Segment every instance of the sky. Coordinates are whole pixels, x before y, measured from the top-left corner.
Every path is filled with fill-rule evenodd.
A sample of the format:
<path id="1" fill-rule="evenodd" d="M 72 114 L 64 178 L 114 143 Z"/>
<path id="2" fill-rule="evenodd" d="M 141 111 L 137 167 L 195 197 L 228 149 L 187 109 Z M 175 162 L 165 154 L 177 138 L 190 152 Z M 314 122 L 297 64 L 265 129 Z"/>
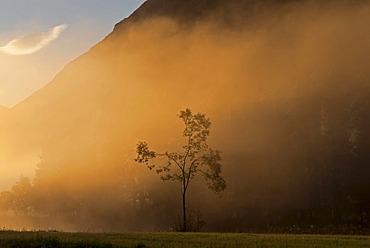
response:
<path id="1" fill-rule="evenodd" d="M 85 52 L 111 32 L 115 24 L 128 16 L 144 2 L 143 0 L 18 0 L 0 0 L 0 106 L 12 107 L 29 96 L 52 80 L 55 75 L 69 62 Z"/>

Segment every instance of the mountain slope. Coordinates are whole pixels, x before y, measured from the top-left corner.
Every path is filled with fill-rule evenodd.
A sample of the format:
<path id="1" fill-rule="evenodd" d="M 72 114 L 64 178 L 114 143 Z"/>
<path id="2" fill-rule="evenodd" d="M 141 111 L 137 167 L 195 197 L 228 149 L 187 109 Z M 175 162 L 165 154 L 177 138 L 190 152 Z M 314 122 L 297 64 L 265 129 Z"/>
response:
<path id="1" fill-rule="evenodd" d="M 114 31 L 102 42 L 67 66 L 51 83 L 12 109 L 14 119 L 10 126 L 16 126 L 19 131 L 10 131 L 26 137 L 30 133 L 36 134 L 21 143 L 27 147 L 36 147 L 41 141 L 62 133 L 68 133 L 68 127 L 74 126 L 76 122 L 84 126 L 91 122 L 90 117 L 81 115 L 93 112 L 105 111 L 104 107 L 109 105 L 112 100 L 111 94 L 116 94 L 118 98 L 126 97 L 124 85 L 128 83 L 130 76 L 124 75 L 118 70 L 127 71 L 130 65 L 123 69 L 125 61 L 131 61 L 123 56 L 126 52 L 139 60 L 146 56 L 134 42 L 140 42 L 144 41 L 143 50 L 160 48 L 162 54 L 149 54 L 155 60 L 167 55 L 162 53 L 172 50 L 160 44 L 159 35 L 166 35 L 169 43 L 172 35 L 177 39 L 185 35 L 184 26 L 188 26 L 190 32 L 194 31 L 198 32 L 194 25 L 200 22 L 208 23 L 208 16 L 217 23 L 211 25 L 224 25 L 229 28 L 246 24 L 246 21 L 257 13 L 262 13 L 271 7 L 271 3 L 282 3 L 282 1 L 224 1 L 220 0 L 184 1 L 151 0 L 146 2 L 131 16 L 115 26 Z M 145 31 L 153 20 L 164 27 L 152 32 Z M 142 28 L 139 33 L 145 37 L 134 36 L 132 40 L 129 35 Z M 42 130 L 42 135 L 38 135 L 34 130 Z M 150 45 L 151 39 L 159 44 Z M 138 68 L 133 68 L 141 73 L 146 74 Z M 190 37 L 189 42 L 196 43 Z M 136 54 L 132 53 L 136 50 L 140 51 Z M 66 123 L 61 128 L 60 123 Z M 187 51 L 180 51 L 181 55 Z M 184 87 L 182 91 L 188 91 Z M 51 136 L 47 138 L 42 136 Z"/>
<path id="2" fill-rule="evenodd" d="M 111 113 L 106 108 L 113 108 L 112 112 L 121 111 L 124 106 L 121 98 L 134 98 L 135 92 L 126 92 L 130 89 L 136 91 L 141 87 L 146 87 L 146 81 L 140 85 L 125 87 L 136 82 L 139 73 L 145 76 L 145 71 L 140 68 L 132 68 L 134 63 L 145 62 L 145 51 L 140 52 L 135 42 L 144 40 L 146 44 L 142 44 L 143 50 L 158 47 L 165 53 L 167 49 L 164 44 L 160 44 L 158 35 L 166 33 L 170 28 L 170 35 L 174 32 L 183 35 L 180 27 L 172 27 L 189 23 L 195 24 L 197 20 L 206 19 L 207 14 L 221 16 L 221 20 L 225 19 L 230 13 L 230 5 L 237 3 L 241 3 L 237 6 L 246 6 L 251 7 L 250 1 L 171 1 L 155 0 L 145 2 L 136 12 L 127 19 L 116 25 L 114 31 L 102 42 L 67 66 L 50 84 L 13 108 L 12 112 L 14 117 L 9 125 L 11 129 L 8 133 L 15 133 L 20 137 L 27 137 L 27 139 L 15 138 L 7 143 L 15 145 L 10 150 L 15 151 L 18 158 L 18 153 L 24 149 L 32 149 L 41 155 L 40 147 L 43 142 L 59 135 L 64 135 L 72 132 L 70 129 L 91 125 L 92 119 L 97 119 L 104 122 L 104 116 L 110 114 L 117 116 L 117 113 Z M 152 20 L 162 22 L 158 19 L 169 20 L 173 23 L 159 23 L 160 25 L 164 24 L 164 28 L 158 28 L 157 34 L 145 31 Z M 143 99 L 150 105 L 150 97 L 140 96 L 134 100 Z M 125 67 L 125 63 L 131 60 L 123 53 L 128 53 L 132 58 L 133 62 Z M 150 54 L 154 61 L 167 54 L 154 55 Z M 132 39 L 128 37 L 132 32 L 137 34 Z M 154 74 L 165 74 L 161 69 Z M 138 32 L 134 31 L 141 29 L 140 25 L 145 25 L 143 29 Z M 151 46 L 150 39 L 157 43 Z M 100 125 L 94 128 L 101 130 Z M 168 77 L 174 73 L 175 67 Z M 192 102 L 189 96 L 187 102 Z M 149 77 L 144 79 L 152 81 Z M 135 76 L 132 71 L 137 71 Z M 187 91 L 185 86 L 182 91 Z M 184 106 L 190 104 L 178 104 Z M 147 36 L 142 38 L 138 36 Z"/>

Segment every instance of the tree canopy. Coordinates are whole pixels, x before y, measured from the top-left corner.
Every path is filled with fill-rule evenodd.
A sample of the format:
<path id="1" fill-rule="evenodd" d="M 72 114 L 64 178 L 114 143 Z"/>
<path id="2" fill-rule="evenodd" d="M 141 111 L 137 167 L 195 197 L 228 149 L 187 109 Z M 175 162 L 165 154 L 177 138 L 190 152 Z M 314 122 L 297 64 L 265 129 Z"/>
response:
<path id="1" fill-rule="evenodd" d="M 190 109 L 186 109 L 180 112 L 179 117 L 184 123 L 185 127 L 182 136 L 186 139 L 186 143 L 182 147 L 182 151 L 159 153 L 151 150 L 146 142 L 140 142 L 137 146 L 137 156 L 135 161 L 139 163 L 146 164 L 150 170 L 155 170 L 160 176 L 161 180 L 166 181 L 176 181 L 180 183 L 183 202 L 183 231 L 187 231 L 186 214 L 186 195 L 190 182 L 195 178 L 197 174 L 201 174 L 206 181 L 210 190 L 220 195 L 226 188 L 226 183 L 224 179 L 221 175 L 222 170 L 221 161 L 221 151 L 209 148 L 207 141 L 210 134 L 210 130 L 211 124 L 210 120 L 206 115 L 201 113 L 193 114 Z"/>

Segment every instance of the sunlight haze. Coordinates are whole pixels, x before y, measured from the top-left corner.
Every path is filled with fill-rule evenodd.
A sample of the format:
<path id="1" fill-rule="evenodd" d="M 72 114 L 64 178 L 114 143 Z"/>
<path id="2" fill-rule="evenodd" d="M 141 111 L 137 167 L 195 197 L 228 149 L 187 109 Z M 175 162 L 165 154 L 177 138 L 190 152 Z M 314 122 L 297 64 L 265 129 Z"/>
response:
<path id="1" fill-rule="evenodd" d="M 111 0 L 107 1 L 101 0 L 55 0 L 51 1 L 45 0 L 0 0 L 0 105 L 11 107 L 23 100 L 48 83 L 67 63 L 76 58 L 101 40 L 113 30 L 114 24 L 131 14 L 134 10 L 142 4 L 145 0 Z"/>
<path id="2" fill-rule="evenodd" d="M 0 107 L 0 226 L 2 230 L 51 230 L 88 233 L 133 232 L 187 232 L 260 233 L 348 235 L 370 235 L 370 80 L 370 1 L 328 0 L 178 0 L 117 1 L 89 0 L 50 1 L 42 0 L 8 1 L 0 0 L 0 93 L 0 103 L 12 108 Z M 260 243 L 236 243 L 236 247 L 265 246 Z M 154 247 L 144 239 L 142 244 L 116 247 Z M 333 238 L 332 246 L 308 244 L 317 247 L 344 247 Z M 159 247 L 172 247 L 165 238 Z M 298 247 L 297 243 L 284 243 L 290 247 Z M 38 233 L 32 236 L 39 242 Z"/>

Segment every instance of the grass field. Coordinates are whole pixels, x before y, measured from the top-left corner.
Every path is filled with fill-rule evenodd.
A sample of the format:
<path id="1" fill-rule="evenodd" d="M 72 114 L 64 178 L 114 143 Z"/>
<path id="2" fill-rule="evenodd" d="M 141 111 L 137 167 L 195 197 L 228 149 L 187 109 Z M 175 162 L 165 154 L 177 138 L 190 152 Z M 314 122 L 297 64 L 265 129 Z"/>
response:
<path id="1" fill-rule="evenodd" d="M 284 247 L 336 247 L 370 247 L 370 237 L 366 236 L 352 236 L 288 235 L 242 234 L 224 234 L 202 233 L 128 233 L 121 234 L 117 233 L 101 233 L 97 234 L 87 233 L 42 232 L 20 232 L 2 231 L 0 234 L 0 248 L 64 248 L 85 248 L 126 247 L 130 248 L 159 247 L 173 247 L 177 248 L 206 247 Z"/>

